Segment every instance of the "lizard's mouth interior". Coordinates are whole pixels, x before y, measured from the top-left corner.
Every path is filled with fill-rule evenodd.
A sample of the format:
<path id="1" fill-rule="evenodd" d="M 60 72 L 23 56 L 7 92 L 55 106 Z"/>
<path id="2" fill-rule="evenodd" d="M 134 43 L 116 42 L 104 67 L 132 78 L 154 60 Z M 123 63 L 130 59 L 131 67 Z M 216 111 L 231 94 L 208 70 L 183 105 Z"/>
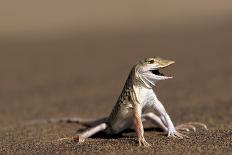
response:
<path id="1" fill-rule="evenodd" d="M 154 74 L 160 76 L 164 76 L 164 74 L 162 73 L 157 69 L 153 70 L 149 70 Z"/>
<path id="2" fill-rule="evenodd" d="M 157 69 L 152 69 L 154 70 L 150 70 L 150 72 L 158 77 L 159 77 L 164 80 L 165 79 L 169 79 L 174 78 L 172 76 L 168 76 L 165 74 L 159 71 L 161 70 Z"/>

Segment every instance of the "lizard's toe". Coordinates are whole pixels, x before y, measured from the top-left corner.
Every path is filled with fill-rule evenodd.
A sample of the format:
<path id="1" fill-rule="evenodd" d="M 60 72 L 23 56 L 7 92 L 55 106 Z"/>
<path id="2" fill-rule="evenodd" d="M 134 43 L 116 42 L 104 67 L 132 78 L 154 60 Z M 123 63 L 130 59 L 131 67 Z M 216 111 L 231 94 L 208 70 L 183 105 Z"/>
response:
<path id="1" fill-rule="evenodd" d="M 65 137 L 63 138 L 59 138 L 57 141 L 61 142 L 68 141 L 74 140 L 70 137 Z"/>
<path id="2" fill-rule="evenodd" d="M 139 146 L 150 147 L 152 145 L 150 144 L 144 139 L 140 140 L 139 141 Z"/>
<path id="3" fill-rule="evenodd" d="M 72 141 L 82 143 L 85 141 L 85 138 L 82 137 L 78 135 L 79 136 L 71 137 L 67 137 L 58 139 L 57 141 L 61 142 L 68 141 Z"/>
<path id="4" fill-rule="evenodd" d="M 181 127 L 183 128 L 176 128 L 177 131 L 184 131 L 189 132 L 190 131 L 189 128 Z"/>
<path id="5" fill-rule="evenodd" d="M 196 127 L 194 126 L 200 126 L 207 130 L 209 129 L 207 128 L 206 124 L 198 122 L 189 122 L 187 123 L 181 124 L 175 127 L 177 131 L 181 131 L 185 130 L 186 131 L 190 131 L 191 128 L 194 132 L 196 131 Z"/>
<path id="6" fill-rule="evenodd" d="M 179 125 L 175 127 L 177 131 L 181 131 L 185 130 L 185 131 L 189 132 L 191 128 L 194 132 L 196 131 L 196 127 L 190 124 L 182 124 L 180 125 Z"/>
<path id="7" fill-rule="evenodd" d="M 184 138 L 188 138 L 188 136 L 181 133 L 177 131 L 171 131 L 168 133 L 168 137 L 175 138 L 183 139 Z"/>
<path id="8" fill-rule="evenodd" d="M 176 132 L 175 135 L 180 138 L 182 139 L 185 138 L 190 138 L 188 136 L 183 134 L 179 132 Z"/>

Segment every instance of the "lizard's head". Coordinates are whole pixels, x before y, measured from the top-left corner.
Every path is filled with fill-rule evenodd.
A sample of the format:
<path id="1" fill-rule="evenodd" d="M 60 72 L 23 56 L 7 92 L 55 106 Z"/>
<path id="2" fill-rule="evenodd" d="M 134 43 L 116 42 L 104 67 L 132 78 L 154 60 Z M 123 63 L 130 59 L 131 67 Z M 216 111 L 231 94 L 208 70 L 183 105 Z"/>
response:
<path id="1" fill-rule="evenodd" d="M 170 79 L 173 77 L 165 75 L 162 73 L 160 71 L 161 68 L 164 68 L 171 65 L 175 63 L 174 61 L 163 59 L 159 57 L 154 57 L 156 58 L 147 58 L 140 61 L 139 62 L 136 66 L 136 73 L 143 82 L 150 85 L 150 84 L 155 85 L 155 82 L 162 80 Z"/>

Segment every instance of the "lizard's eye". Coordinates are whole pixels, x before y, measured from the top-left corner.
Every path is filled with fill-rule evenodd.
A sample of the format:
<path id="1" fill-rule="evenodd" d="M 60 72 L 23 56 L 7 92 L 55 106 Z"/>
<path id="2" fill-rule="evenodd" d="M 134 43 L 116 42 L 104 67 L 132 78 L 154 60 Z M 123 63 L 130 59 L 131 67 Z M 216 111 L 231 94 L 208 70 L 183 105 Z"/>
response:
<path id="1" fill-rule="evenodd" d="M 149 60 L 148 63 L 150 64 L 154 63 L 154 60 Z"/>

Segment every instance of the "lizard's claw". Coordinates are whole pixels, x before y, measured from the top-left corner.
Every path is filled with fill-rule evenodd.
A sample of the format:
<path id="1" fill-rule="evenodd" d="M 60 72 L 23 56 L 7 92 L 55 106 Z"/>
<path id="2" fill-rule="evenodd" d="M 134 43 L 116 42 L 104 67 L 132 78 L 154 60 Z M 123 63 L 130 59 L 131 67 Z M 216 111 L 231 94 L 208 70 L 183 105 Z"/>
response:
<path id="1" fill-rule="evenodd" d="M 150 147 L 151 145 L 143 138 L 144 139 L 139 139 L 139 146 L 141 146 Z"/>
<path id="2" fill-rule="evenodd" d="M 207 128 L 206 124 L 198 122 L 188 122 L 190 123 L 186 123 L 176 126 L 176 130 L 179 131 L 183 131 L 184 130 L 188 132 L 188 130 L 189 132 L 191 128 L 194 132 L 196 131 L 196 127 L 194 126 L 200 126 L 207 130 L 209 129 Z"/>

